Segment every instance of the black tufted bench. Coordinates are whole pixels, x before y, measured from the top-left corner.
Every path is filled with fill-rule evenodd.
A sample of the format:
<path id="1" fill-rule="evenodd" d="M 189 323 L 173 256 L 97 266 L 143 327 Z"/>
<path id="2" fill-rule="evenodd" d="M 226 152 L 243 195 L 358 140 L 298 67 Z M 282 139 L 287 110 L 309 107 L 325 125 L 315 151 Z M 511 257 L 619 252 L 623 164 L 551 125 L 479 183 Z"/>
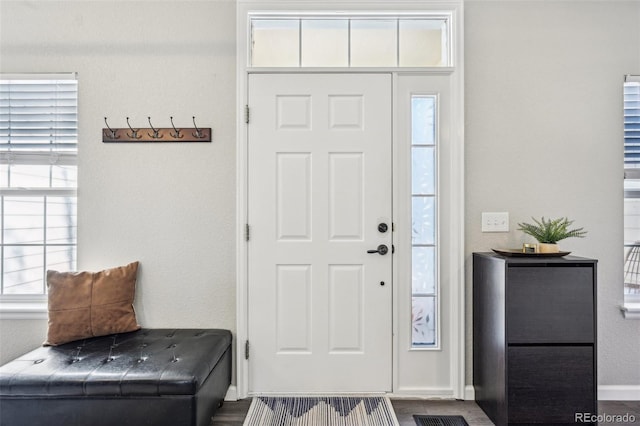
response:
<path id="1" fill-rule="evenodd" d="M 210 329 L 144 329 L 134 332 L 94 338 L 53 347 L 41 347 L 0 367 L 0 426 L 35 426 L 39 425 L 82 426 L 208 426 L 215 411 L 221 405 L 231 380 L 231 334 L 228 330 Z"/>

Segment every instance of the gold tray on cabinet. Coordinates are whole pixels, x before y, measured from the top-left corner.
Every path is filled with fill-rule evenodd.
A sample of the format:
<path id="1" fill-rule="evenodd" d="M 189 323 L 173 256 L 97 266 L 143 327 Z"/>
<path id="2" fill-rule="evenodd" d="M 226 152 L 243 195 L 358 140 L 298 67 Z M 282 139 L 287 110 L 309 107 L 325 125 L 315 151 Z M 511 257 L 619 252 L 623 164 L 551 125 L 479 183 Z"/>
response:
<path id="1" fill-rule="evenodd" d="M 522 249 L 491 249 L 496 253 L 504 256 L 511 257 L 562 257 L 570 254 L 572 252 L 565 251 L 561 251 L 554 253 L 545 253 L 527 252 L 523 252 Z"/>

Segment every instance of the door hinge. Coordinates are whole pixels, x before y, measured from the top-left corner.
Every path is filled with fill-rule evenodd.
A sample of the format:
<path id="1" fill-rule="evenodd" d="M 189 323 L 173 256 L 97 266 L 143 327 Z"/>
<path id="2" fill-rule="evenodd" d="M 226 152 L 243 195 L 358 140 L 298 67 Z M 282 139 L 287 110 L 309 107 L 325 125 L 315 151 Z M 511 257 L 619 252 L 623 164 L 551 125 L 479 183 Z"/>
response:
<path id="1" fill-rule="evenodd" d="M 245 345 L 245 359 L 247 360 L 249 359 L 249 355 L 250 345 L 248 340 L 246 340 Z"/>
<path id="2" fill-rule="evenodd" d="M 251 225 L 247 224 L 245 226 L 245 237 L 246 241 L 249 241 L 250 239 L 250 226 Z"/>
<path id="3" fill-rule="evenodd" d="M 249 124 L 250 118 L 250 113 L 249 106 L 247 105 L 245 105 L 245 123 L 248 124 Z"/>

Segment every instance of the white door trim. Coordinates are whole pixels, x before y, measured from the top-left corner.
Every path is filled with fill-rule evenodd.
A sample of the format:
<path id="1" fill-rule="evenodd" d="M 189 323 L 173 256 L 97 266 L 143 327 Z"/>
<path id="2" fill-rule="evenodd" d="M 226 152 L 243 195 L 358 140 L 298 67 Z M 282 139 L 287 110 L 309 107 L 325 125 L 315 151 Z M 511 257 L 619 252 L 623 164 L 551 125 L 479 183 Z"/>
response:
<path id="1" fill-rule="evenodd" d="M 366 70 L 373 72 L 411 73 L 426 74 L 450 74 L 453 110 L 451 136 L 454 164 L 450 165 L 450 178 L 455 189 L 451 205 L 452 239 L 450 252 L 451 266 L 448 272 L 453 282 L 457 283 L 452 290 L 452 308 L 454 313 L 451 317 L 453 333 L 451 368 L 451 382 L 454 388 L 452 398 L 465 399 L 466 362 L 465 349 L 465 308 L 464 215 L 464 113 L 463 0 L 434 1 L 426 0 L 401 0 L 391 3 L 386 0 L 327 0 L 323 1 L 285 0 L 273 1 L 237 0 L 237 24 L 236 51 L 237 55 L 236 184 L 237 191 L 236 206 L 236 331 L 235 383 L 238 398 L 246 398 L 248 390 L 248 363 L 245 358 L 245 344 L 248 334 L 248 317 L 247 242 L 245 237 L 248 209 L 247 127 L 245 123 L 245 107 L 248 97 L 248 73 L 253 72 L 318 72 L 319 70 L 302 69 L 252 70 L 248 68 L 248 17 L 251 12 L 280 10 L 295 11 L 318 11 L 357 10 L 391 12 L 395 11 L 446 10 L 453 12 L 452 51 L 454 68 L 409 70 L 384 68 Z M 397 352 L 397 296 L 394 292 L 394 360 Z M 323 69 L 322 72 L 364 72 L 357 69 Z M 430 396 L 441 396 L 436 389 Z M 398 368 L 394 361 L 393 370 Z"/>

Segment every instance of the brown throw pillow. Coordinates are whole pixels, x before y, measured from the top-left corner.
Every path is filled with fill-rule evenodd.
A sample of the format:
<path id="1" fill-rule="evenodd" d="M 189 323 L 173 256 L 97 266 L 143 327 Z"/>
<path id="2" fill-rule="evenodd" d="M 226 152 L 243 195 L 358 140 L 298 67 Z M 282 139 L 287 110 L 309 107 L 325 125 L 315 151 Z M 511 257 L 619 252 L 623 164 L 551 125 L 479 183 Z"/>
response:
<path id="1" fill-rule="evenodd" d="M 138 265 L 137 261 L 128 265 L 96 272 L 67 272 L 47 271 L 48 303 L 48 330 L 47 339 L 44 345 L 54 346 L 76 340 L 92 337 L 138 330 L 140 326 L 137 322 L 133 305 Z"/>

